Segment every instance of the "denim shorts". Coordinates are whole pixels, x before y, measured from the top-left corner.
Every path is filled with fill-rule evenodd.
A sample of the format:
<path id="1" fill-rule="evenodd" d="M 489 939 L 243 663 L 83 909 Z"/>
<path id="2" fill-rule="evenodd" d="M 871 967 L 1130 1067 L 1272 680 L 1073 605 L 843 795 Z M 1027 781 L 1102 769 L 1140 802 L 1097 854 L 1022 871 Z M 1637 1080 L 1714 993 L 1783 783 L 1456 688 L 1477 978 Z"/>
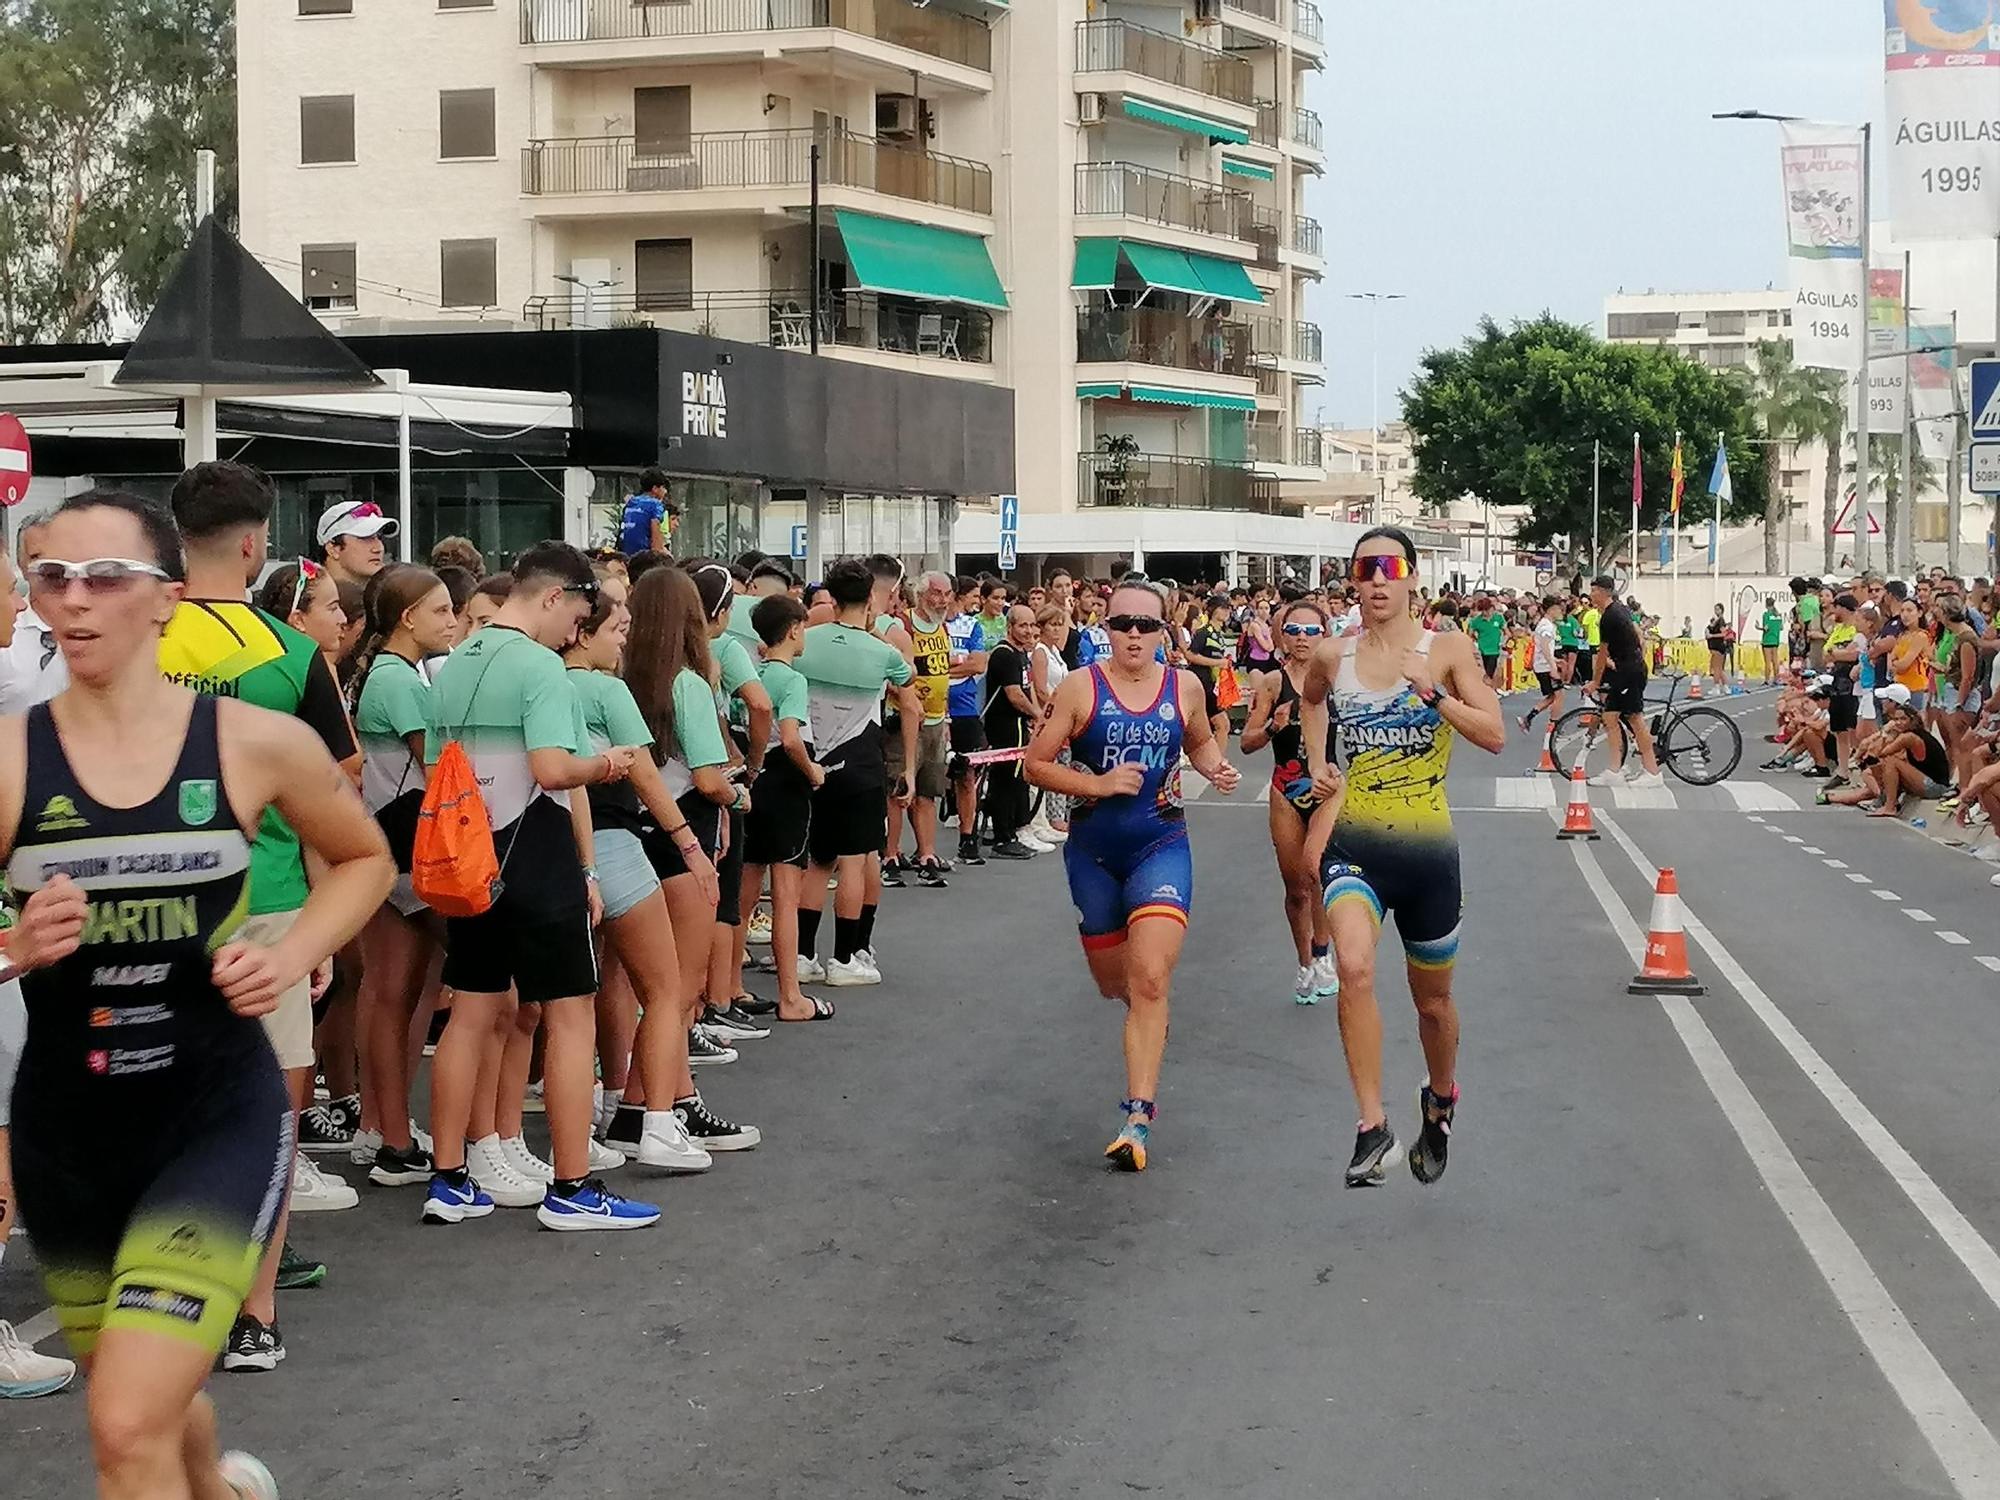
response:
<path id="1" fill-rule="evenodd" d="M 622 828 L 597 828 L 593 834 L 598 885 L 606 921 L 615 920 L 629 912 L 660 887 L 660 881 L 636 834 Z"/>

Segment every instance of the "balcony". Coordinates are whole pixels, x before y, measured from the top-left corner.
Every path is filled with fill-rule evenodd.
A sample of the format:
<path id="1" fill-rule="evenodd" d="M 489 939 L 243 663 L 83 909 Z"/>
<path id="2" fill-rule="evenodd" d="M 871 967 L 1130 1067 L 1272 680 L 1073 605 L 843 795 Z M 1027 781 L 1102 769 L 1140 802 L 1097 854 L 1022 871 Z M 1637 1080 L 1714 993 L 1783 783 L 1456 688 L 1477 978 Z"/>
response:
<path id="1" fill-rule="evenodd" d="M 1317 44 L 1324 44 L 1324 24 L 1321 10 L 1310 0 L 1294 0 L 1293 31 L 1300 37 Z"/>
<path id="2" fill-rule="evenodd" d="M 1286 137 L 1292 142 L 1315 152 L 1323 151 L 1323 129 L 1321 120 L 1317 113 L 1307 108 L 1295 106 L 1290 112 Z"/>
<path id="3" fill-rule="evenodd" d="M 1079 507 L 1135 507 L 1238 511 L 1271 514 L 1290 513 L 1280 502 L 1278 481 L 1254 472 L 1247 464 L 1229 464 L 1207 459 L 1144 454 L 1116 455 L 1099 452 L 1079 455 Z"/>
<path id="4" fill-rule="evenodd" d="M 1286 322 L 1276 316 L 1259 315 L 1246 319 L 1250 332 L 1252 359 L 1261 364 L 1273 364 L 1287 356 L 1288 347 Z"/>
<path id="5" fill-rule="evenodd" d="M 643 151 L 633 137 L 599 137 L 532 141 L 522 152 L 522 192 L 529 196 L 696 192 L 715 189 L 810 188 L 813 145 L 821 147 L 820 180 L 822 187 L 847 187 L 984 215 L 992 214 L 991 170 L 984 164 L 850 133 L 805 128 L 788 130 L 695 133 L 671 142 L 649 143 Z"/>
<path id="6" fill-rule="evenodd" d="M 1296 253 L 1317 259 L 1323 258 L 1323 238 L 1322 227 L 1317 220 L 1305 215 L 1294 213 L 1292 217 L 1290 243 L 1292 250 Z"/>
<path id="7" fill-rule="evenodd" d="M 1243 322 L 1212 317 L 1198 317 L 1164 308 L 1097 305 L 1077 309 L 1077 360 L 1081 363 L 1134 363 L 1247 378 L 1251 373 L 1248 326 Z"/>
<path id="8" fill-rule="evenodd" d="M 1317 429 L 1305 428 L 1284 429 L 1271 421 L 1254 421 L 1246 424 L 1248 452 L 1252 461 L 1260 465 L 1322 468 L 1321 432 Z"/>
<path id="9" fill-rule="evenodd" d="M 992 65 L 992 32 L 984 22 L 942 8 L 913 6 L 902 0 L 521 0 L 521 41 L 534 46 L 726 36 L 829 28 L 853 33 L 943 61 L 990 73 Z"/>
<path id="10" fill-rule="evenodd" d="M 1151 223 L 1242 241 L 1252 240 L 1251 201 L 1247 194 L 1210 183 L 1125 162 L 1083 162 L 1076 165 L 1074 212 L 1080 216 L 1123 216 Z"/>
<path id="11" fill-rule="evenodd" d="M 1297 466 L 1312 468 L 1323 468 L 1322 433 L 1318 428 L 1299 428 L 1292 431 L 1291 463 Z"/>
<path id="12" fill-rule="evenodd" d="M 1281 109 L 1275 100 L 1258 99 L 1253 101 L 1257 110 L 1257 120 L 1250 130 L 1251 143 L 1274 149 L 1278 146 Z"/>
<path id="13" fill-rule="evenodd" d="M 1315 365 L 1323 364 L 1322 333 L 1318 325 L 1306 322 L 1295 322 L 1292 328 L 1292 358 L 1303 363 Z"/>
<path id="14" fill-rule="evenodd" d="M 801 289 L 696 291 L 683 290 L 536 296 L 523 307 L 524 320 L 539 330 L 617 326 L 654 328 L 797 350 L 811 349 L 811 292 Z M 829 290 L 823 294 L 820 322 L 820 345 L 987 365 L 992 361 L 992 316 L 986 310 L 959 304 L 944 304 L 873 292 Z"/>
<path id="15" fill-rule="evenodd" d="M 1281 0 L 1224 0 L 1225 8 L 1258 18 L 1275 25 L 1280 22 L 1280 8 Z"/>
<path id="16" fill-rule="evenodd" d="M 1248 60 L 1118 19 L 1099 19 L 1076 23 L 1076 72 L 1125 72 L 1197 92 L 1211 98 L 1245 106 L 1253 101 L 1254 70 Z"/>
<path id="17" fill-rule="evenodd" d="M 1279 210 L 1252 204 L 1251 211 L 1251 230 L 1250 237 L 1257 247 L 1256 264 L 1263 269 L 1276 269 L 1280 266 L 1279 247 L 1283 237 L 1283 213 Z"/>

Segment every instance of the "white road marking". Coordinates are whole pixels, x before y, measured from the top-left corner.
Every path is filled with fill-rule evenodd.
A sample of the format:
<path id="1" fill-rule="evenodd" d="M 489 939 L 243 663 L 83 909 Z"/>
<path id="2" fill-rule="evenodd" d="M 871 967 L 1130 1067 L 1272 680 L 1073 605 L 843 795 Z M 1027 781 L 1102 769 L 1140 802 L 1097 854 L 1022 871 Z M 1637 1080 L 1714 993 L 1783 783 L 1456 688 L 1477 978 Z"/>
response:
<path id="1" fill-rule="evenodd" d="M 1753 814 L 1748 816 L 1745 821 L 1760 824 L 1767 822 L 1762 816 Z"/>
<path id="2" fill-rule="evenodd" d="M 1784 836 L 1786 842 L 1797 845 L 1804 842 L 1802 837 L 1788 834 Z"/>
<path id="3" fill-rule="evenodd" d="M 1902 899 L 1899 894 L 1885 888 L 1877 888 L 1871 893 L 1879 899 L 1896 903 Z"/>
<path id="4" fill-rule="evenodd" d="M 1955 945 L 1969 945 L 1969 939 L 1955 931 L 1947 930 L 1938 930 L 1935 935 L 1940 939 L 1948 944 Z"/>
<path id="5" fill-rule="evenodd" d="M 2000 972 L 2000 957 L 1981 955 L 1976 957 L 1975 961 L 1995 972 Z"/>
<path id="6" fill-rule="evenodd" d="M 1862 873 L 1856 872 L 1850 872 L 1845 877 L 1848 881 L 1862 885 L 1872 884 L 1871 878 Z"/>
<path id="7" fill-rule="evenodd" d="M 23 1343 L 32 1346 L 56 1333 L 60 1325 L 54 1308 L 50 1307 L 16 1327 L 16 1331 Z"/>
<path id="8" fill-rule="evenodd" d="M 1818 846 L 1807 845 L 1802 848 L 1801 852 L 1814 855 L 1824 855 L 1824 849 Z"/>
<path id="9" fill-rule="evenodd" d="M 1839 870 L 1843 870 L 1847 869 L 1847 863 L 1836 858 L 1827 858 L 1822 861 L 1828 868 Z"/>
<path id="10" fill-rule="evenodd" d="M 1903 908 L 1903 914 L 1914 921 L 1928 923 L 1935 920 L 1934 916 L 1921 908 Z"/>
<path id="11" fill-rule="evenodd" d="M 1800 806 L 1792 796 L 1779 788 L 1763 782 L 1726 780 L 1721 787 L 1743 812 L 1798 811 Z"/>
<path id="12" fill-rule="evenodd" d="M 1495 783 L 1495 803 L 1507 807 L 1540 809 L 1555 807 L 1556 803 L 1554 781 L 1550 778 L 1497 779 Z"/>
<path id="13" fill-rule="evenodd" d="M 1610 789 L 1614 805 L 1621 809 L 1632 810 L 1678 810 L 1673 791 L 1665 786 L 1644 788 L 1622 783 Z"/>
<path id="14" fill-rule="evenodd" d="M 1988 1495 L 1993 1478 L 2000 1475 L 2000 1445 L 1916 1331 L 1802 1167 L 1690 1001 L 1677 995 L 1657 999 L 1758 1173 L 1872 1358 L 1922 1433 L 1961 1496 Z M 1633 916 L 1615 896 L 1587 844 L 1571 843 L 1572 854 L 1619 939 L 1635 963 L 1640 963 L 1645 941 Z M 1621 832 L 1613 835 L 1637 866 L 1646 862 Z M 1702 928 L 1702 945 L 1715 955 L 1719 948 Z M 1687 918 L 1691 936 L 1699 924 Z"/>

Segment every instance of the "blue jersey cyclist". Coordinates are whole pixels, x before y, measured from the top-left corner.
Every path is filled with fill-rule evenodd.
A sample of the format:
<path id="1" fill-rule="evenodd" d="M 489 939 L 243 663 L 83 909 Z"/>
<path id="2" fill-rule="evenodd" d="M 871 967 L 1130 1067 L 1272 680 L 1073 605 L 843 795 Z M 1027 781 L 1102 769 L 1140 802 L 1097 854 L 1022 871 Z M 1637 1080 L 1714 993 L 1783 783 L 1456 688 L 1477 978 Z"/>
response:
<path id="1" fill-rule="evenodd" d="M 1154 658 L 1165 628 L 1163 595 L 1142 579 L 1129 578 L 1114 591 L 1107 621 L 1110 655 L 1065 678 L 1027 752 L 1028 779 L 1073 801 L 1064 860 L 1088 966 L 1102 994 L 1125 1004 L 1124 1045 L 1128 1096 L 1120 1104 L 1126 1122 L 1104 1154 L 1118 1169 L 1144 1171 L 1168 1022 L 1169 989 L 1186 933 L 1192 898 L 1192 863 L 1179 784 L 1184 749 L 1192 768 L 1226 793 L 1239 783 L 1207 721 L 1202 686 L 1192 673 L 1166 667 Z M 1056 758 L 1068 747 L 1067 765 Z"/>
<path id="2" fill-rule="evenodd" d="M 1420 1135 L 1408 1158 L 1413 1175 L 1429 1184 L 1443 1175 L 1458 1092 L 1455 1074 L 1458 1022 L 1452 991 L 1460 918 L 1459 857 L 1444 786 L 1453 738 L 1459 735 L 1496 754 L 1505 743 L 1501 708 L 1468 634 L 1431 634 L 1411 612 L 1417 552 L 1406 532 L 1384 526 L 1363 534 L 1350 564 L 1351 585 L 1359 592 L 1360 634 L 1324 641 L 1313 650 L 1302 687 L 1304 745 L 1315 789 L 1328 796 L 1341 792 L 1344 778 L 1328 764 L 1329 703 L 1346 758 L 1344 801 L 1329 841 L 1324 824 L 1313 827 L 1337 963 L 1343 1045 L 1359 1110 L 1356 1148 L 1345 1178 L 1349 1187 L 1379 1184 L 1397 1144 L 1381 1100 L 1381 1025 L 1375 991 L 1376 952 L 1382 919 L 1393 911 L 1402 941 L 1429 1075 L 1420 1092 Z"/>

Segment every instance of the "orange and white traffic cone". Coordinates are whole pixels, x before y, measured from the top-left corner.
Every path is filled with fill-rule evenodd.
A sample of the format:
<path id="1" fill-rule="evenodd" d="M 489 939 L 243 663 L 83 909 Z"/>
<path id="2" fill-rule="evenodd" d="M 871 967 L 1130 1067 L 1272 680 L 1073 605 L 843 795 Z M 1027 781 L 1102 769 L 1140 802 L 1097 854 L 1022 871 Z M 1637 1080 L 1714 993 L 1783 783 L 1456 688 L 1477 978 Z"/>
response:
<path id="1" fill-rule="evenodd" d="M 1628 993 L 1703 995 L 1707 988 L 1691 973 L 1676 878 L 1672 868 L 1660 869 L 1641 970 L 1628 985 Z"/>
<path id="2" fill-rule="evenodd" d="M 1565 841 L 1579 839 L 1597 841 L 1601 837 L 1595 826 L 1583 766 L 1581 762 L 1572 769 L 1570 781 L 1570 795 L 1563 825 L 1557 835 L 1558 840 Z"/>
<path id="3" fill-rule="evenodd" d="M 1535 773 L 1560 774 L 1560 769 L 1553 760 L 1552 749 L 1555 724 L 1555 716 L 1551 714 L 1547 727 L 1541 752 L 1540 762 L 1535 769 Z"/>
<path id="4" fill-rule="evenodd" d="M 1698 672 L 1693 674 L 1688 696 L 1690 700 L 1698 701 L 1704 698 L 1704 693 L 1701 676 Z"/>

